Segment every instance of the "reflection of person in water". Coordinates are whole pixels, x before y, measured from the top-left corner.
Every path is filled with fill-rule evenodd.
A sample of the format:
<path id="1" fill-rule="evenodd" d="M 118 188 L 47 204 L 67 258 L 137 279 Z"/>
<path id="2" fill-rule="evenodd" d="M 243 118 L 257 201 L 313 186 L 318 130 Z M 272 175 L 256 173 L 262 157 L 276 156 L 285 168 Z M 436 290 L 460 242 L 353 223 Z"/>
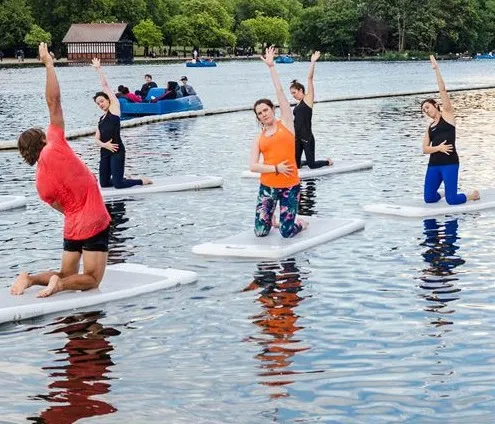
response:
<path id="1" fill-rule="evenodd" d="M 301 215 L 310 216 L 316 214 L 316 185 L 314 179 L 307 180 L 301 181 L 301 188 L 299 204 L 299 212 Z"/>
<path id="2" fill-rule="evenodd" d="M 112 219 L 109 235 L 109 243 L 112 247 L 111 251 L 108 258 L 109 263 L 112 264 L 124 262 L 130 257 L 134 256 L 133 249 L 125 245 L 129 240 L 133 240 L 134 236 L 130 235 L 129 225 L 124 225 L 129 221 L 129 217 L 126 214 L 125 202 L 121 201 L 116 201 L 106 204 L 107 209 Z"/>
<path id="3" fill-rule="evenodd" d="M 448 302 L 459 299 L 455 294 L 462 290 L 455 286 L 453 282 L 457 280 L 455 268 L 466 262 L 456 254 L 459 247 L 455 242 L 459 239 L 457 235 L 458 225 L 458 219 L 451 220 L 444 223 L 439 222 L 435 219 L 426 219 L 424 222 L 424 233 L 427 239 L 420 245 L 427 247 L 426 251 L 422 253 L 425 261 L 429 263 L 429 267 L 423 270 L 423 275 L 420 277 L 422 281 L 421 288 L 432 292 L 425 297 L 432 302 L 439 302 L 434 306 L 430 306 L 428 310 L 441 313 L 451 313 L 452 311 L 443 310 Z"/>
<path id="4" fill-rule="evenodd" d="M 49 334 L 65 332 L 69 340 L 63 348 L 55 350 L 56 354 L 64 357 L 55 361 L 58 365 L 50 367 L 44 367 L 43 370 L 50 370 L 50 377 L 55 380 L 49 386 L 50 392 L 46 395 L 39 395 L 34 398 L 49 401 L 53 406 L 49 407 L 37 417 L 27 418 L 33 422 L 48 424 L 72 424 L 82 419 L 114 413 L 117 409 L 108 403 L 101 400 L 93 399 L 93 396 L 104 395 L 110 391 L 109 376 L 109 367 L 114 365 L 110 357 L 113 347 L 107 340 L 109 336 L 116 336 L 121 332 L 109 327 L 104 327 L 97 321 L 103 314 L 94 312 L 68 317 L 56 323 L 58 325 L 62 323 L 62 327 L 55 329 Z"/>
<path id="5" fill-rule="evenodd" d="M 304 351 L 309 348 L 297 346 L 301 341 L 293 337 L 296 332 L 301 329 L 296 323 L 299 316 L 295 313 L 294 309 L 303 298 L 299 296 L 299 292 L 303 289 L 299 270 L 293 259 L 278 263 L 264 263 L 258 264 L 258 271 L 254 279 L 244 291 L 261 289 L 259 300 L 263 308 L 263 312 L 250 318 L 262 331 L 263 337 L 253 337 L 249 340 L 257 341 L 262 348 L 262 352 L 255 357 L 262 361 L 263 372 L 259 375 L 266 377 L 295 374 L 287 369 L 292 363 L 291 358 L 298 352 Z M 290 380 L 282 381 L 278 380 L 262 381 L 265 386 L 280 386 L 291 384 Z M 278 393 L 272 397 L 280 397 L 286 394 Z"/>

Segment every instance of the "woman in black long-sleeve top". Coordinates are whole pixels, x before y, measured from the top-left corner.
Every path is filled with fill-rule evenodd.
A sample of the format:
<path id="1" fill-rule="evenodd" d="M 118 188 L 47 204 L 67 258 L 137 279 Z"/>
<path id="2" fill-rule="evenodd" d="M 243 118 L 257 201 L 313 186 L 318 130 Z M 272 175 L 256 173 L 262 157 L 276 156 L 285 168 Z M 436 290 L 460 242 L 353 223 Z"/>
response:
<path id="1" fill-rule="evenodd" d="M 120 103 L 108 84 L 100 64 L 100 60 L 95 58 L 92 62 L 93 67 L 97 70 L 102 85 L 103 91 L 97 92 L 93 98 L 96 103 L 105 114 L 100 118 L 95 136 L 95 144 L 101 148 L 100 153 L 99 177 L 100 187 L 114 187 L 118 189 L 131 187 L 136 185 L 151 184 L 151 180 L 145 177 L 138 179 L 128 179 L 124 178 L 125 159 L 125 148 L 120 135 Z"/>

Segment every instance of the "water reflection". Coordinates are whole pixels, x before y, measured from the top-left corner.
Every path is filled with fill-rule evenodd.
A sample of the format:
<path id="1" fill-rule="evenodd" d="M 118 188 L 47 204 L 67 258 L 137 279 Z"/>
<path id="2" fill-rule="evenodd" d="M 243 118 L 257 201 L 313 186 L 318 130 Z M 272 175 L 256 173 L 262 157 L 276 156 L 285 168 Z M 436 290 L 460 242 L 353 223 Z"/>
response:
<path id="1" fill-rule="evenodd" d="M 121 201 L 112 202 L 105 203 L 112 220 L 109 236 L 109 250 L 108 263 L 113 264 L 125 262 L 125 260 L 133 255 L 132 250 L 126 246 L 126 242 L 135 238 L 131 236 L 125 236 L 125 232 L 129 227 L 125 225 L 130 219 L 126 215 L 126 209 L 125 202 Z"/>
<path id="2" fill-rule="evenodd" d="M 302 347 L 302 341 L 295 337 L 295 333 L 304 328 L 297 325 L 298 316 L 294 310 L 304 298 L 299 294 L 303 289 L 301 273 L 293 258 L 280 262 L 265 262 L 258 264 L 254 279 L 243 291 L 262 289 L 258 299 L 262 306 L 262 312 L 250 317 L 253 322 L 261 331 L 260 335 L 250 337 L 249 341 L 257 342 L 261 346 L 261 351 L 256 357 L 261 363 L 259 376 L 262 377 L 261 385 L 279 388 L 270 395 L 274 398 L 288 396 L 288 393 L 281 388 L 294 382 L 290 376 L 297 373 L 290 369 L 295 354 L 309 349 L 309 347 Z"/>
<path id="3" fill-rule="evenodd" d="M 301 189 L 299 205 L 299 214 L 309 216 L 316 214 L 316 208 L 315 210 L 316 202 L 316 180 L 312 179 L 307 180 L 301 180 Z"/>
<path id="4" fill-rule="evenodd" d="M 422 254 L 424 260 L 428 263 L 428 267 L 422 270 L 421 282 L 420 287 L 426 291 L 422 296 L 430 302 L 426 310 L 440 315 L 431 322 L 437 326 L 452 324 L 453 322 L 442 315 L 452 314 L 456 311 L 450 307 L 449 303 L 458 299 L 458 293 L 462 290 L 454 283 L 458 280 L 455 269 L 466 262 L 456 253 L 460 246 L 456 243 L 459 238 L 457 234 L 458 228 L 458 219 L 449 220 L 443 223 L 433 219 L 426 219 L 424 222 L 424 229 L 425 241 L 420 244 L 427 248 Z"/>
<path id="5" fill-rule="evenodd" d="M 68 342 L 61 348 L 53 351 L 58 357 L 55 361 L 58 365 L 41 368 L 50 372 L 50 377 L 54 381 L 48 385 L 48 393 L 31 397 L 36 400 L 45 400 L 51 405 L 36 417 L 27 417 L 28 421 L 37 423 L 50 424 L 70 424 L 82 419 L 114 413 L 118 409 L 104 401 L 92 397 L 104 395 L 110 391 L 110 367 L 114 365 L 109 354 L 114 350 L 112 344 L 107 340 L 111 336 L 117 336 L 121 332 L 109 327 L 105 327 L 97 321 L 103 317 L 102 312 L 91 312 L 67 317 L 52 325 L 59 327 L 47 334 L 67 333 Z"/>

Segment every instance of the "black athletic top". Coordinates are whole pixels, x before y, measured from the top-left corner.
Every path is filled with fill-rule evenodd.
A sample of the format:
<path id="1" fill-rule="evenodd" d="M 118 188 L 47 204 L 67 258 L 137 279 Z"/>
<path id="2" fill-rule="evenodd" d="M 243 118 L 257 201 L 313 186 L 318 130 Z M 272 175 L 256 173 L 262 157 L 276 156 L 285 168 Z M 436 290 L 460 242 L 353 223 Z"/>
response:
<path id="1" fill-rule="evenodd" d="M 294 111 L 293 109 L 294 118 L 295 136 L 296 140 L 302 140 L 309 141 L 313 137 L 312 130 L 312 108 L 307 105 L 302 99 L 299 104 L 295 106 Z"/>
<path id="2" fill-rule="evenodd" d="M 101 148 L 100 153 L 102 157 L 110 156 L 111 154 L 116 153 L 121 153 L 125 152 L 125 148 L 120 135 L 120 127 L 121 129 L 120 117 L 109 112 L 105 113 L 107 114 L 101 117 L 98 124 L 98 128 L 100 132 L 100 141 L 105 142 L 112 140 L 112 143 L 119 145 L 119 149 L 115 152 L 111 152 L 109 149 Z"/>
<path id="3" fill-rule="evenodd" d="M 437 152 L 430 154 L 429 166 L 442 165 L 459 164 L 459 159 L 455 145 L 456 131 L 455 126 L 447 122 L 441 117 L 439 121 L 436 125 L 430 125 L 428 132 L 430 140 L 430 146 L 435 147 L 447 140 L 447 145 L 453 145 L 453 151 L 448 154 Z"/>
<path id="4" fill-rule="evenodd" d="M 153 81 L 151 81 L 151 82 L 143 84 L 141 90 L 141 95 L 143 99 L 147 97 L 148 93 L 149 92 L 151 88 L 156 88 L 157 86 L 157 84 Z"/>

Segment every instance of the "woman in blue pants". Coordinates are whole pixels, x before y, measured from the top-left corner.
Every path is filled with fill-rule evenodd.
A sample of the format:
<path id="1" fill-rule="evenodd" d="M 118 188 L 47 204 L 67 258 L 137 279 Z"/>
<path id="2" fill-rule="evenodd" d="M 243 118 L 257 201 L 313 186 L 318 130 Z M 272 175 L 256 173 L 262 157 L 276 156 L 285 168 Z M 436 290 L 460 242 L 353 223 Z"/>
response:
<path id="1" fill-rule="evenodd" d="M 480 199 L 479 191 L 475 190 L 469 195 L 457 192 L 458 186 L 459 159 L 455 145 L 456 136 L 454 111 L 441 74 L 434 56 L 430 56 L 432 67 L 435 72 L 442 102 L 442 110 L 434 99 L 427 99 L 422 102 L 421 109 L 433 121 L 429 126 L 423 140 L 423 153 L 430 155 L 429 162 L 425 178 L 424 193 L 424 202 L 429 203 L 434 203 L 440 200 L 441 196 L 438 192 L 440 185 L 444 182 L 446 202 L 450 205 L 455 205 Z"/>

